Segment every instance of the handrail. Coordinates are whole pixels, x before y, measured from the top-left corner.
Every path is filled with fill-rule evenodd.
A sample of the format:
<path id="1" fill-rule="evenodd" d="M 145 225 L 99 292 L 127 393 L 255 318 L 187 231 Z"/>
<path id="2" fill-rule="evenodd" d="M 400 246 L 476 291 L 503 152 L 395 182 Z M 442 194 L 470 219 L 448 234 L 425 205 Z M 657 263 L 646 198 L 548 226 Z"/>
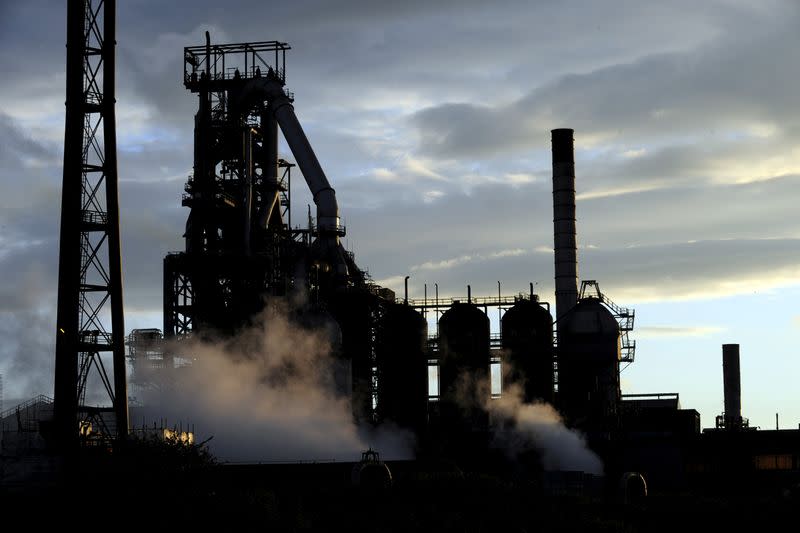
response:
<path id="1" fill-rule="evenodd" d="M 417 298 L 408 300 L 408 305 L 412 307 L 441 308 L 448 307 L 455 303 L 468 303 L 466 297 L 440 297 L 437 299 L 429 297 L 424 299 Z M 469 302 L 478 306 L 483 306 L 512 305 L 516 303 L 521 299 L 520 295 L 504 296 L 499 297 L 495 296 L 485 297 L 471 297 Z M 547 302 L 538 302 L 542 304 Z"/>
<path id="2" fill-rule="evenodd" d="M 29 408 L 37 404 L 42 403 L 49 405 L 53 404 L 53 399 L 45 395 L 41 394 L 8 409 L 0 413 L 0 419 L 4 419 L 9 416 L 13 415 L 15 413 L 19 410 L 24 410 Z"/>

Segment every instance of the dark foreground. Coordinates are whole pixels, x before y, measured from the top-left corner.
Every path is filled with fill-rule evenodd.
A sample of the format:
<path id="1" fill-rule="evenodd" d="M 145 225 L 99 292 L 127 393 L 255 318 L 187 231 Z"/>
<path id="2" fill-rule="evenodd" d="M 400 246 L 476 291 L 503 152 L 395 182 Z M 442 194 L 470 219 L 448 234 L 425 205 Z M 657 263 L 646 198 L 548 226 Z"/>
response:
<path id="1" fill-rule="evenodd" d="M 179 459 L 148 455 L 121 460 L 104 457 L 85 457 L 72 466 L 57 464 L 58 477 L 35 476 L 28 481 L 5 483 L 0 494 L 4 514 L 49 521 L 59 517 L 74 525 L 88 521 L 107 528 L 172 527 L 230 531 L 317 531 L 560 532 L 565 531 L 654 532 L 756 526 L 761 528 L 793 523 L 800 500 L 795 490 L 743 486 L 733 480 L 690 490 L 666 492 L 651 491 L 644 500 L 625 504 L 610 483 L 580 481 L 580 477 L 523 479 L 511 470 L 493 473 L 464 471 L 451 465 L 415 462 L 389 463 L 394 475 L 391 487 L 359 486 L 351 479 L 354 463 L 259 465 L 219 465 L 207 457 L 191 455 Z M 57 509 L 67 510 L 66 514 L 48 512 Z"/>

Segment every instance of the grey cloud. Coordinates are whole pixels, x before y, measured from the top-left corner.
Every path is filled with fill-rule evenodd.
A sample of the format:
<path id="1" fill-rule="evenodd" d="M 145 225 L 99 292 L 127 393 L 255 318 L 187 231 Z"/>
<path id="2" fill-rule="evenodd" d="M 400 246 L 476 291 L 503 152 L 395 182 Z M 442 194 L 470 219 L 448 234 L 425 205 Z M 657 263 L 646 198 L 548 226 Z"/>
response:
<path id="1" fill-rule="evenodd" d="M 207 28 L 213 30 L 211 26 L 194 28 L 182 34 L 172 32 L 147 36 L 146 40 L 135 39 L 121 40 L 118 46 L 118 101 L 147 110 L 152 114 L 148 121 L 153 125 L 158 124 L 157 131 L 168 127 L 172 134 L 190 142 L 194 114 L 197 108 L 197 96 L 190 93 L 183 87 L 183 48 L 204 43 L 203 31 Z M 117 39 L 124 39 L 124 34 Z"/>
<path id="2" fill-rule="evenodd" d="M 692 325 L 690 326 L 662 326 L 654 325 L 637 328 L 636 333 L 637 339 L 672 337 L 691 337 L 706 336 L 724 331 L 724 328 L 713 326 Z"/>
<path id="3" fill-rule="evenodd" d="M 761 268 L 768 278 L 779 268 L 789 268 L 796 258 L 791 251 L 800 227 L 796 221 L 793 197 L 799 177 L 793 175 L 767 181 L 710 188 L 690 186 L 578 202 L 579 271 L 582 277 L 606 280 L 619 293 L 628 285 L 641 288 L 645 283 L 674 276 L 668 291 L 653 293 L 659 297 L 686 296 L 697 291 L 704 283 L 756 276 Z M 510 291 L 525 290 L 529 281 L 538 281 L 543 288 L 552 282 L 552 256 L 533 251 L 552 247 L 552 210 L 549 183 L 533 183 L 514 188 L 496 186 L 476 187 L 471 195 L 453 193 L 431 204 L 412 203 L 391 203 L 380 209 L 347 209 L 349 238 L 360 264 L 367 267 L 377 280 L 411 274 L 414 294 L 421 294 L 423 282 L 438 282 L 442 288 L 452 279 L 452 290 L 462 292 L 466 283 L 484 283 L 489 294 L 496 279 L 507 280 Z M 466 256 L 491 256 L 494 252 L 516 249 L 528 250 L 530 254 L 467 263 L 449 270 L 412 272 L 412 266 Z M 708 246 L 688 242 L 709 242 Z M 392 198 L 402 198 L 399 191 Z"/>
<path id="4" fill-rule="evenodd" d="M 800 242 L 796 239 L 778 239 L 758 240 L 742 239 L 738 240 L 707 241 L 624 248 L 582 249 L 579 253 L 579 276 L 583 279 L 597 279 L 605 293 L 618 303 L 631 305 L 643 302 L 714 297 L 736 293 L 749 293 L 756 287 L 762 289 L 781 286 L 799 274 Z M 473 295 L 479 296 L 496 294 L 496 280 L 501 281 L 505 294 L 527 293 L 529 282 L 536 283 L 536 291 L 545 300 L 552 300 L 553 256 L 549 253 L 527 249 L 525 253 L 485 257 L 475 254 L 473 260 L 457 261 L 450 268 L 411 270 L 410 290 L 414 297 L 421 297 L 424 283 L 430 288 L 437 282 L 441 296 L 465 296 L 467 284 L 472 284 Z M 392 286 L 396 290 L 401 290 L 402 286 Z"/>
<path id="5" fill-rule="evenodd" d="M 152 17 L 153 10 L 140 2 L 120 9 L 120 54 L 137 73 L 131 80 L 143 97 L 157 98 L 152 103 L 162 106 L 162 111 L 171 111 L 163 102 L 167 98 L 182 107 L 179 87 L 180 49 L 169 52 L 168 48 L 202 43 L 202 29 L 212 24 L 218 32 L 216 39 L 253 40 L 262 36 L 288 40 L 294 48 L 290 54 L 290 82 L 300 101 L 312 105 L 328 105 L 347 98 L 353 100 L 376 87 L 403 87 L 411 93 L 441 101 L 455 91 L 471 98 L 481 95 L 491 101 L 500 89 L 494 66 L 498 60 L 527 63 L 530 57 L 551 57 L 553 53 L 538 53 L 537 47 L 547 47 L 558 34 L 551 22 L 531 34 L 531 20 L 562 20 L 571 16 L 560 12 L 555 4 L 509 2 L 499 9 L 495 6 L 438 3 L 434 5 L 410 3 L 399 6 L 381 3 L 364 6 L 357 2 L 310 2 L 272 6 L 267 11 L 261 3 L 238 2 L 223 10 L 216 5 L 199 3 L 191 10 L 160 6 L 158 18 Z M 592 18 L 599 31 L 580 33 L 584 37 L 570 48 L 573 59 L 566 64 L 586 63 L 584 51 L 590 42 L 593 49 L 610 48 L 609 57 L 618 57 L 621 45 L 605 33 L 609 26 L 642 27 L 625 22 L 617 16 L 586 4 L 571 22 Z M 648 12 L 627 2 L 619 6 L 629 22 L 644 19 Z M 552 72 L 551 61 L 546 69 L 539 64 L 530 64 L 528 70 Z M 662 16 L 680 21 L 677 7 L 672 13 L 668 8 Z M 665 34 L 653 45 L 644 50 L 664 48 Z M 631 40 L 656 32 L 637 31 L 627 38 Z M 155 49 L 172 61 L 151 59 Z M 264 21 L 281 20 L 280 28 L 269 28 Z M 132 19 L 141 20 L 142 24 L 130 25 L 121 23 Z M 683 33 L 703 34 L 697 27 Z M 250 17 L 242 21 L 240 13 L 251 13 Z M 450 29 L 447 33 L 439 31 L 444 24 Z M 699 15 L 691 20 L 703 20 L 709 17 Z M 347 102 L 351 109 L 357 107 L 357 102 Z M 465 9 L 471 13 L 471 17 L 462 17 Z M 119 80 L 127 79 L 122 71 Z"/>
<path id="6" fill-rule="evenodd" d="M 180 207 L 181 183 L 165 182 L 135 183 L 122 183 L 120 189 L 123 269 L 126 310 L 159 310 L 162 304 L 162 261 L 167 252 L 183 249 L 182 236 L 188 209 Z"/>
<path id="7" fill-rule="evenodd" d="M 55 147 L 39 142 L 28 135 L 22 130 L 9 115 L 0 110 L 0 134 L 4 140 L 0 145 L 0 158 L 8 164 L 24 165 L 26 161 L 46 161 L 50 162 L 57 159 L 59 155 Z"/>
<path id="8" fill-rule="evenodd" d="M 52 395 L 55 341 L 55 309 L 48 306 L 42 307 L 42 302 L 37 302 L 37 309 L 16 309 L 12 312 L 0 311 L 0 333 L 5 341 L 0 349 L 0 369 L 4 377 L 4 395 L 8 398 L 23 398 L 38 394 Z"/>
<path id="9" fill-rule="evenodd" d="M 549 129 L 566 125 L 592 136 L 610 141 L 633 137 L 645 142 L 682 135 L 695 136 L 716 129 L 745 129 L 750 123 L 768 121 L 780 124 L 795 122 L 792 87 L 796 85 L 795 73 L 781 66 L 793 62 L 791 54 L 798 39 L 793 29 L 798 14 L 796 10 L 787 10 L 784 20 L 776 21 L 773 13 L 744 35 L 735 27 L 712 42 L 687 51 L 655 54 L 624 64 L 617 64 L 580 74 L 568 74 L 541 85 L 510 105 L 486 107 L 474 104 L 444 104 L 420 111 L 412 119 L 421 135 L 420 150 L 444 156 L 459 156 L 512 151 L 526 145 L 541 145 Z"/>
<path id="10" fill-rule="evenodd" d="M 593 265 L 593 271 L 604 275 L 597 278 L 608 280 L 608 285 L 619 293 L 627 293 L 628 297 L 637 301 L 651 301 L 716 296 L 738 292 L 742 293 L 784 285 L 787 281 L 795 278 L 800 272 L 796 265 L 800 262 L 800 239 L 736 239 L 679 243 L 657 246 L 640 246 L 622 249 L 603 249 L 585 250 L 584 255 L 586 264 Z M 729 287 L 734 282 L 741 282 L 738 289 Z"/>
<path id="11" fill-rule="evenodd" d="M 578 202 L 578 228 L 579 242 L 604 246 L 616 244 L 630 245 L 739 238 L 795 237 L 800 229 L 800 224 L 792 214 L 794 210 L 792 197 L 800 176 L 788 175 L 768 181 L 707 187 L 690 184 L 664 190 L 657 190 L 616 197 L 600 198 Z"/>
<path id="12" fill-rule="evenodd" d="M 578 197 L 604 196 L 629 191 L 686 187 L 717 189 L 732 185 L 786 178 L 794 172 L 793 147 L 800 138 L 793 133 L 771 134 L 767 132 L 764 136 L 727 140 L 721 135 L 710 135 L 703 140 L 678 142 L 661 147 L 649 148 L 646 143 L 632 145 L 629 150 L 608 151 L 592 158 L 580 153 L 576 156 L 576 164 L 580 169 L 582 189 Z M 576 131 L 576 142 L 580 144 L 580 137 Z"/>
<path id="13" fill-rule="evenodd" d="M 436 183 L 449 194 L 429 204 L 423 203 L 417 190 L 404 180 L 388 183 L 355 180 L 337 188 L 349 229 L 349 238 L 358 255 L 359 263 L 369 267 L 375 277 L 384 278 L 399 275 L 415 264 L 502 249 L 552 247 L 551 197 L 549 180 L 521 185 L 515 188 L 498 185 L 474 186 L 470 193 L 452 189 L 449 183 Z M 794 237 L 800 229 L 796 221 L 793 198 L 798 178 L 795 174 L 765 181 L 709 187 L 703 182 L 683 181 L 664 189 L 625 195 L 586 199 L 578 202 L 578 238 L 580 244 L 609 247 L 737 238 L 760 239 L 774 237 Z M 593 178 L 583 176 L 579 167 L 578 192 L 593 189 Z M 364 209 L 371 199 L 382 203 L 380 208 Z M 620 178 L 636 179 L 636 173 L 629 171 Z"/>
<path id="14" fill-rule="evenodd" d="M 3 45 L 0 49 L 0 61 L 4 74 L 4 86 L 13 85 L 24 85 L 30 76 L 36 74 L 43 76 L 63 72 L 63 58 L 66 27 L 66 4 L 55 0 L 45 0 L 37 2 L 7 1 L 2 3 L 0 14 L 0 37 Z M 59 55 L 54 57 L 55 49 Z"/>

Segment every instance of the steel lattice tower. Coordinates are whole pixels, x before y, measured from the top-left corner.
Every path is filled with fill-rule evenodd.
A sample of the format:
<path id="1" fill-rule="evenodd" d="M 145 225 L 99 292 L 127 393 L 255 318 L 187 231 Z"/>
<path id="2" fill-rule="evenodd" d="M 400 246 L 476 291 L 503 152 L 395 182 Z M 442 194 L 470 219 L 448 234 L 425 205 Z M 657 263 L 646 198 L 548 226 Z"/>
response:
<path id="1" fill-rule="evenodd" d="M 115 0 L 69 0 L 67 11 L 66 114 L 60 242 L 54 409 L 56 439 L 60 446 L 68 447 L 77 445 L 87 422 L 105 438 L 124 438 L 128 431 L 128 415 L 124 344 L 124 333 L 114 97 Z M 103 407 L 88 407 L 85 401 L 87 385 L 98 378 L 112 405 Z M 109 352 L 113 368 L 113 383 L 106 369 Z"/>

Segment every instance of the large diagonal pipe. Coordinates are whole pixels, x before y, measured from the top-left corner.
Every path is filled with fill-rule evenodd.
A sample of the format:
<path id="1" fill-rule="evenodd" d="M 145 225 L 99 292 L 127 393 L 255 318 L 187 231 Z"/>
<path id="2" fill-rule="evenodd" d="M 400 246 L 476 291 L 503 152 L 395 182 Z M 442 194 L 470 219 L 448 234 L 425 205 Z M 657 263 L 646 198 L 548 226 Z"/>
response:
<path id="1" fill-rule="evenodd" d="M 241 99 L 246 100 L 254 94 L 260 93 L 269 103 L 269 110 L 276 119 L 293 154 L 312 194 L 317 210 L 317 224 L 321 237 L 338 246 L 341 229 L 338 206 L 334 190 L 331 186 L 295 114 L 292 102 L 285 93 L 278 79 L 268 78 L 250 80 L 243 93 Z"/>

